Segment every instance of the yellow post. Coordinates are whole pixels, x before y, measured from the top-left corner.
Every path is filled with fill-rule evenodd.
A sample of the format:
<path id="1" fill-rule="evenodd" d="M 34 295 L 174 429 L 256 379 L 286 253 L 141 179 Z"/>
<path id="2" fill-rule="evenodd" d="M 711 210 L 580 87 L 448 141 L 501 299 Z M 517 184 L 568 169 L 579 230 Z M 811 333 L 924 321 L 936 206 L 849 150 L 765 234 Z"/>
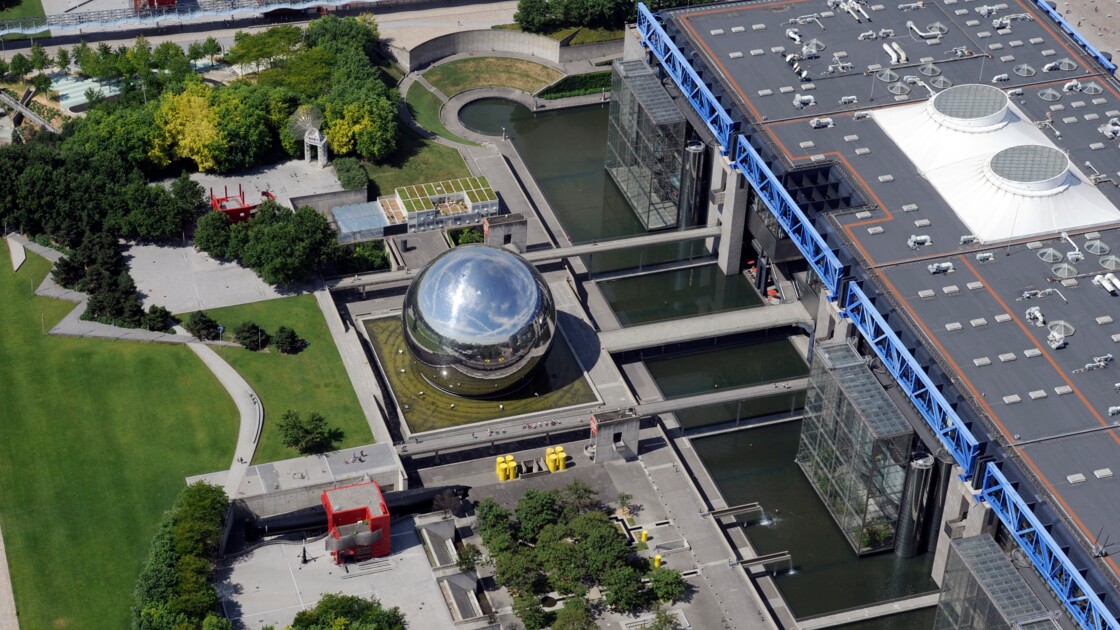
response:
<path id="1" fill-rule="evenodd" d="M 548 468 L 550 472 L 555 472 L 557 469 L 557 458 L 555 452 L 548 452 L 546 458 L 546 463 Z"/>
<path id="2" fill-rule="evenodd" d="M 546 447 L 546 460 L 549 455 L 555 454 L 556 449 L 552 447 L 548 447 L 547 449 Z"/>
<path id="3" fill-rule="evenodd" d="M 662 562 L 662 557 L 660 554 L 656 554 L 654 558 L 654 566 L 655 568 L 659 568 L 661 566 Z"/>
<path id="4" fill-rule="evenodd" d="M 557 464 L 558 470 L 562 471 L 566 469 L 566 463 L 567 455 L 563 448 L 564 447 L 557 447 L 556 450 Z"/>
<path id="5" fill-rule="evenodd" d="M 518 464 L 511 454 L 511 456 L 507 456 L 506 461 L 508 478 L 511 480 L 517 479 L 518 475 Z"/>
<path id="6" fill-rule="evenodd" d="M 648 534 L 649 534 L 648 530 L 642 530 L 640 538 L 641 543 L 647 543 L 648 541 Z"/>
<path id="7" fill-rule="evenodd" d="M 497 465 L 497 474 L 499 481 L 506 481 L 507 479 L 508 469 L 506 463 L 503 461 Z"/>

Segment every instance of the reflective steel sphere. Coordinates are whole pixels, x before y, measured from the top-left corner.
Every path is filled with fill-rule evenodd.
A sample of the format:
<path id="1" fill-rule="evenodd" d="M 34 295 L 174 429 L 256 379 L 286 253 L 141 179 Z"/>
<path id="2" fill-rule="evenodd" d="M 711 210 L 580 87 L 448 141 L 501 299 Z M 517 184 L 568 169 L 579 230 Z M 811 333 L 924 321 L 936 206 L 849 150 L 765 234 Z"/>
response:
<path id="1" fill-rule="evenodd" d="M 550 347 L 555 333 L 556 318 L 554 304 L 549 289 L 534 266 L 511 251 L 483 245 L 459 246 L 435 258 L 417 277 L 407 291 L 402 315 L 406 344 L 420 373 L 435 387 L 458 395 L 476 397 L 494 396 L 521 385 Z"/>

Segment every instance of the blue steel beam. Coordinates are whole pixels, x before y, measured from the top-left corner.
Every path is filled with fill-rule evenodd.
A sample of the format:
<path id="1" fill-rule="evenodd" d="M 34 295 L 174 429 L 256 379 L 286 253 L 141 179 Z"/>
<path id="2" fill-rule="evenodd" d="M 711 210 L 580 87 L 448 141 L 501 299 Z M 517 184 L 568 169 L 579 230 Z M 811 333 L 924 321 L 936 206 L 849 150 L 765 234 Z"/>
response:
<path id="1" fill-rule="evenodd" d="M 1095 47 L 1082 37 L 1078 31 L 1066 21 L 1058 11 L 1048 5 L 1046 0 L 1034 0 L 1037 7 L 1056 22 L 1061 28 L 1066 33 L 1080 46 L 1084 49 L 1112 74 L 1116 73 L 1117 65 L 1105 57 Z"/>
<path id="2" fill-rule="evenodd" d="M 906 347 L 894 332 L 855 280 L 848 282 L 842 312 L 857 328 L 935 433 L 953 456 L 955 461 L 964 471 L 965 478 L 972 477 L 979 452 L 978 442 Z"/>
<path id="3" fill-rule="evenodd" d="M 840 296 L 840 284 L 847 271 L 839 259 L 812 225 L 809 220 L 752 146 L 744 135 L 737 135 L 731 165 L 742 173 L 753 186 L 774 216 L 809 264 L 823 281 L 829 293 L 829 299 L 834 300 Z"/>
<path id="4" fill-rule="evenodd" d="M 637 27 L 642 41 L 660 61 L 661 65 L 671 77 L 720 144 L 721 153 L 726 154 L 730 149 L 735 126 L 730 116 L 700 78 L 681 52 L 673 42 L 656 18 L 643 3 L 639 1 Z"/>
<path id="5" fill-rule="evenodd" d="M 1120 624 L 1084 579 L 1080 572 L 1034 514 L 1021 496 L 993 462 L 988 462 L 983 473 L 983 482 L 980 499 L 988 503 L 1077 622 L 1084 628 L 1091 630 L 1120 630 Z"/>

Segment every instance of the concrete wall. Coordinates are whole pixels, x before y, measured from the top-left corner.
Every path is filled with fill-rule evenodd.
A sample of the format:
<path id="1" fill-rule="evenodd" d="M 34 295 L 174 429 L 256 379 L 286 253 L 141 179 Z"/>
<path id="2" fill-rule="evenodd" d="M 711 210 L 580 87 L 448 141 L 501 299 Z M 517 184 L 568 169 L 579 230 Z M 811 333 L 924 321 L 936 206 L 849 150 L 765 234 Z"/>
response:
<path id="1" fill-rule="evenodd" d="M 487 29 L 481 30 L 465 31 L 444 35 L 425 42 L 408 51 L 397 49 L 393 51 L 402 67 L 409 72 L 422 69 L 437 61 L 456 54 L 473 52 L 482 55 L 493 53 L 509 53 L 539 58 L 544 63 L 557 64 L 559 59 L 560 42 L 547 37 L 509 30 Z"/>
<path id="2" fill-rule="evenodd" d="M 368 201 L 368 191 L 364 188 L 338 191 L 290 198 L 293 209 L 297 209 L 304 206 L 309 206 L 325 216 L 329 216 L 329 211 L 336 207 L 352 204 L 361 203 Z"/>
<path id="3" fill-rule="evenodd" d="M 623 40 L 584 45 L 562 47 L 559 41 L 543 36 L 509 30 L 488 29 L 457 32 L 440 36 L 422 43 L 410 50 L 391 46 L 392 52 L 406 72 L 421 70 L 440 60 L 453 55 L 468 53 L 475 53 L 481 56 L 510 54 L 537 58 L 544 64 L 559 66 L 566 63 L 620 55 L 623 50 Z"/>

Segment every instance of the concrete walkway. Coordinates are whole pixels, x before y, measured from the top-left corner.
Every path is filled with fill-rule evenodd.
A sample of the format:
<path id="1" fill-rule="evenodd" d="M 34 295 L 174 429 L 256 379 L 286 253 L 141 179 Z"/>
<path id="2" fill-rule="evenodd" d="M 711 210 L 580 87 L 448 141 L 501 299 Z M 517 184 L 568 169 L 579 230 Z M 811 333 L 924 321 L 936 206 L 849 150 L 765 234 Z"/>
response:
<path id="1" fill-rule="evenodd" d="M 845 611 L 821 617 L 797 621 L 797 630 L 814 630 L 853 623 L 857 622 L 935 606 L 939 602 L 940 592 L 935 592 L 906 599 L 883 603 L 853 610 Z"/>
<path id="2" fill-rule="evenodd" d="M 253 458 L 263 428 L 264 408 L 251 386 L 223 359 L 210 347 L 202 343 L 195 341 L 187 343 L 187 347 L 206 365 L 228 392 L 238 408 L 240 420 L 237 443 L 229 471 L 224 481 L 224 489 L 227 496 L 233 498 Z"/>
<path id="3" fill-rule="evenodd" d="M 314 294 L 341 357 L 354 390 L 376 442 L 386 444 L 393 443 L 383 412 L 384 402 L 381 398 L 381 392 L 374 379 L 372 366 L 370 366 L 355 327 L 345 325 L 328 290 L 321 287 Z"/>

